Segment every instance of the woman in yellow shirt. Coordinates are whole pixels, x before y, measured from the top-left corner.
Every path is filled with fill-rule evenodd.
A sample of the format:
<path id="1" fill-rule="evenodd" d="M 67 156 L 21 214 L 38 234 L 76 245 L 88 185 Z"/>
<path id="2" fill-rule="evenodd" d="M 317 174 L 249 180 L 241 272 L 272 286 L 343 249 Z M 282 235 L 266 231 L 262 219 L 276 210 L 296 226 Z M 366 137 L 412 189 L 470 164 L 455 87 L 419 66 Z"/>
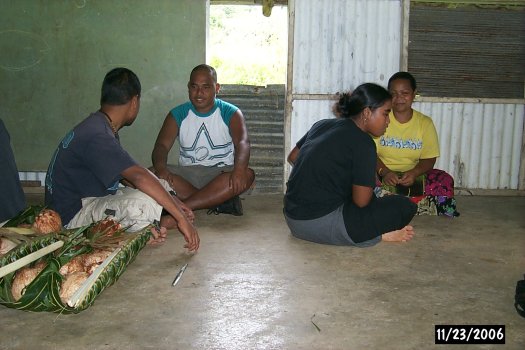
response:
<path id="1" fill-rule="evenodd" d="M 416 80 L 409 72 L 397 72 L 389 79 L 388 88 L 392 96 L 392 110 L 390 114 L 390 123 L 384 135 L 375 139 L 378 156 L 376 170 L 381 182 L 382 193 L 387 192 L 408 195 L 419 205 L 419 213 L 440 214 L 455 216 L 459 215 L 455 209 L 455 202 L 453 198 L 453 178 L 447 173 L 441 170 L 433 169 L 437 158 L 440 154 L 437 132 L 431 118 L 413 109 L 412 104 L 416 94 Z"/>

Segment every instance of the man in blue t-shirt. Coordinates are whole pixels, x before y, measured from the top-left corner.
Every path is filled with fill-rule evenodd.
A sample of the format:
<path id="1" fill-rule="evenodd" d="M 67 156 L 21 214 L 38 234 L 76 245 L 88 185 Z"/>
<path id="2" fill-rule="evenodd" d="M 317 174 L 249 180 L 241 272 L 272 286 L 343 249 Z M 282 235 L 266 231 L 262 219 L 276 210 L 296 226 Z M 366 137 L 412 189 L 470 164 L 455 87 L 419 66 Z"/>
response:
<path id="1" fill-rule="evenodd" d="M 46 175 L 45 202 L 47 206 L 57 211 L 66 225 L 81 211 L 83 197 L 98 197 L 101 201 L 112 197 L 116 192 L 120 182 L 127 184 L 155 200 L 170 215 L 160 218 L 161 227 L 160 232 L 154 230 L 155 241 L 164 241 L 167 228 L 178 228 L 187 242 L 186 246 L 191 252 L 199 248 L 199 236 L 192 223 L 194 216 L 192 211 L 177 198 L 168 193 L 156 177 L 147 169 L 139 165 L 121 146 L 118 133 L 120 128 L 131 125 L 139 113 L 141 87 L 137 76 L 127 68 L 116 68 L 107 73 L 102 84 L 101 97 L 101 108 L 89 116 L 71 130 L 60 143 L 52 158 Z"/>
<path id="2" fill-rule="evenodd" d="M 210 66 L 202 64 L 192 70 L 188 84 L 189 101 L 174 108 L 169 112 L 160 131 L 152 153 L 153 169 L 158 177 L 166 180 L 185 204 L 192 209 L 210 209 L 217 214 L 224 213 L 242 216 L 242 207 L 238 196 L 250 188 L 255 178 L 254 171 L 248 167 L 250 152 L 250 145 L 243 115 L 239 108 L 216 97 L 220 87 L 215 69 Z M 177 138 L 179 139 L 180 149 L 178 166 L 168 165 L 168 154 Z"/>

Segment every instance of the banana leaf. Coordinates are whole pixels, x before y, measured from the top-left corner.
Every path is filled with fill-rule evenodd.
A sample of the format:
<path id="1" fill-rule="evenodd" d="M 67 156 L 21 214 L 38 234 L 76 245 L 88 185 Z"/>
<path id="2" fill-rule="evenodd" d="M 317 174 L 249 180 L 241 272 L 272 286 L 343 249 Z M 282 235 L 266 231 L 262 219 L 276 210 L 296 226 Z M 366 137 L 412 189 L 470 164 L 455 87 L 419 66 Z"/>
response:
<path id="1" fill-rule="evenodd" d="M 88 238 L 92 236 L 88 229 L 94 225 L 91 225 L 74 230 L 70 230 L 39 237 L 32 241 L 23 243 L 0 258 L 0 268 L 51 244 L 60 240 L 65 242 L 61 249 L 42 258 L 46 266 L 26 288 L 24 293 L 18 301 L 14 300 L 11 290 L 13 281 L 16 271 L 9 274 L 0 279 L 0 304 L 17 309 L 36 312 L 45 311 L 63 313 L 77 313 L 83 311 L 93 304 L 97 296 L 106 288 L 115 283 L 125 270 L 128 265 L 133 261 L 141 249 L 145 246 L 151 235 L 150 226 L 134 234 L 123 233 L 123 237 L 129 234 L 129 238 L 102 270 L 85 294 L 73 307 L 63 303 L 60 298 L 60 288 L 63 278 L 59 272 L 60 268 L 77 255 L 91 251 L 93 241 Z"/>
<path id="2" fill-rule="evenodd" d="M 26 224 L 31 225 L 34 223 L 36 216 L 46 207 L 39 205 L 34 205 L 28 207 L 17 215 L 6 222 L 3 226 L 6 227 L 15 227 L 21 224 Z"/>

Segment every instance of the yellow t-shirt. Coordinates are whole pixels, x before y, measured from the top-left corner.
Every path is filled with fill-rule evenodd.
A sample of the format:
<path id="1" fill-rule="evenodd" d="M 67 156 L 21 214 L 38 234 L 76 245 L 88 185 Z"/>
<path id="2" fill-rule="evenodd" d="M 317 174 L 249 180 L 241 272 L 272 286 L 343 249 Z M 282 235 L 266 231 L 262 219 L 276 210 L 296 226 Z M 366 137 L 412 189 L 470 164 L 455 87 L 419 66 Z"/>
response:
<path id="1" fill-rule="evenodd" d="M 395 171 L 404 172 L 414 168 L 420 159 L 425 159 L 439 157 L 439 146 L 437 134 L 435 127 L 431 118 L 413 109 L 413 115 L 410 121 L 403 124 L 398 122 L 391 111 L 390 116 L 390 122 L 385 134 L 373 139 L 376 143 L 378 156 L 381 160 L 390 170 Z"/>

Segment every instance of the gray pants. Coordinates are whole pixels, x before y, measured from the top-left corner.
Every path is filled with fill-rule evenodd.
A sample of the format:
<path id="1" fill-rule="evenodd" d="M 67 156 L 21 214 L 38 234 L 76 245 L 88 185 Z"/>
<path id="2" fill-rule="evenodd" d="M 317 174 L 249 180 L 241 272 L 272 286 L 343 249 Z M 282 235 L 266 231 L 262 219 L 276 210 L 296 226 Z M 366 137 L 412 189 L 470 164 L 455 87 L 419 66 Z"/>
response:
<path id="1" fill-rule="evenodd" d="M 233 165 L 219 166 L 208 166 L 196 165 L 190 166 L 168 165 L 168 170 L 173 173 L 180 176 L 192 184 L 195 188 L 200 189 L 207 185 L 211 181 L 219 175 L 224 172 L 231 172 L 233 169 Z"/>
<path id="2" fill-rule="evenodd" d="M 347 232 L 344 221 L 343 214 L 343 205 L 342 205 L 332 212 L 320 218 L 308 220 L 297 220 L 289 218 L 285 213 L 285 218 L 293 236 L 301 239 L 317 243 L 336 245 L 347 245 L 359 247 L 367 247 L 375 245 L 381 241 L 381 235 L 370 240 L 359 243 L 353 242 Z"/>

